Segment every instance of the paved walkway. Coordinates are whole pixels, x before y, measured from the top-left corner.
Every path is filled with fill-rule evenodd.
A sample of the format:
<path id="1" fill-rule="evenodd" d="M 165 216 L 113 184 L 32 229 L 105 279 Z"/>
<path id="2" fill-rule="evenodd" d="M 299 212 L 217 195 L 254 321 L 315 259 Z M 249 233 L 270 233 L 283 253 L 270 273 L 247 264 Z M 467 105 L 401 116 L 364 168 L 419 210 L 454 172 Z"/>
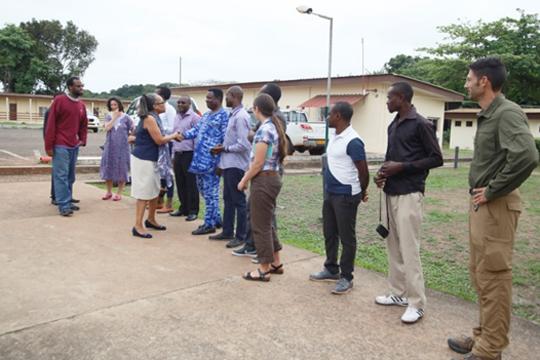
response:
<path id="1" fill-rule="evenodd" d="M 453 354 L 446 348 L 446 338 L 453 333 L 468 332 L 477 320 L 476 305 L 440 293 L 428 292 L 429 308 L 426 317 L 418 325 L 406 326 L 399 319 L 403 309 L 378 307 L 373 302 L 374 296 L 385 291 L 385 279 L 378 274 L 357 269 L 354 291 L 344 297 L 329 294 L 330 285 L 308 282 L 308 274 L 321 267 L 323 259 L 315 254 L 287 246 L 283 250 L 286 274 L 273 277 L 270 283 L 250 283 L 241 279 L 240 273 L 255 268 L 248 259 L 230 256 L 223 243 L 189 235 L 194 225 L 163 215 L 163 221 L 170 229 L 149 240 L 135 239 L 130 234 L 133 218 L 133 201 L 129 198 L 117 203 L 101 201 L 102 190 L 78 182 L 75 191 L 83 209 L 71 218 L 61 218 L 47 200 L 49 182 L 0 183 L 0 359 L 320 359 L 449 359 Z M 540 354 L 540 327 L 520 319 L 513 319 L 511 345 L 505 353 L 505 359 L 530 359 Z"/>

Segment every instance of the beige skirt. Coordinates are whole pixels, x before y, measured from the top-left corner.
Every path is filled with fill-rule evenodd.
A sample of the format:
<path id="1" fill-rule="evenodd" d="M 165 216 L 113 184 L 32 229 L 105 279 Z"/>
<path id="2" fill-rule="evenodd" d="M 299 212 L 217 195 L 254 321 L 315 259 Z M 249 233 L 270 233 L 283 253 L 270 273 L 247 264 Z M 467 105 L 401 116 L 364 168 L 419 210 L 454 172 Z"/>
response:
<path id="1" fill-rule="evenodd" d="M 136 199 L 141 200 L 151 200 L 157 197 L 160 191 L 160 177 L 157 162 L 146 160 L 142 160 L 132 155 L 130 156 L 131 176 L 131 196 Z"/>

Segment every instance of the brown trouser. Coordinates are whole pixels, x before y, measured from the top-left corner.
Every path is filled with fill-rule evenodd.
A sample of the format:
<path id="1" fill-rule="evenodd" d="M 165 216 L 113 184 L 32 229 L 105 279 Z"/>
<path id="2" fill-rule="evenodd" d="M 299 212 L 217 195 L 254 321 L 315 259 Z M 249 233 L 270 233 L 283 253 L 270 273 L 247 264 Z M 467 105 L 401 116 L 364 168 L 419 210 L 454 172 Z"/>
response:
<path id="1" fill-rule="evenodd" d="M 277 230 L 272 224 L 273 215 L 276 205 L 276 199 L 281 189 L 282 183 L 281 178 L 277 172 L 270 172 L 266 173 L 261 173 L 251 180 L 251 187 L 249 199 L 250 211 L 250 219 L 253 237 L 258 258 L 260 263 L 266 264 L 274 262 L 274 252 L 280 251 L 282 248 L 277 235 Z"/>
<path id="2" fill-rule="evenodd" d="M 471 201 L 469 213 L 470 247 L 470 274 L 472 283 L 477 292 L 480 311 L 479 326 L 473 329 L 475 343 L 472 351 L 475 355 L 491 359 L 500 354 L 509 343 L 508 336 L 510 324 L 512 297 L 512 256 L 515 233 L 521 209 L 521 203 L 519 191 L 515 190 L 509 194 L 491 201 L 481 206 L 475 211 Z"/>

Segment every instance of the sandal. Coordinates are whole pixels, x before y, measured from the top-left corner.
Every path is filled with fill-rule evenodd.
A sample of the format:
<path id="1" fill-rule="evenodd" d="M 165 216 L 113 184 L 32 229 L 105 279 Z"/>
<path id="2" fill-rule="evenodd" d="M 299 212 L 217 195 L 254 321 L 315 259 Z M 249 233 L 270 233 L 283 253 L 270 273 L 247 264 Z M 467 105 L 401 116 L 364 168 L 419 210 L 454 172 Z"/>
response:
<path id="1" fill-rule="evenodd" d="M 271 265 L 271 270 L 270 268 L 269 273 L 273 274 L 277 274 L 279 275 L 284 274 L 283 264 L 276 266 L 272 264 Z"/>
<path id="2" fill-rule="evenodd" d="M 107 200 L 111 199 L 112 195 L 113 197 L 112 193 L 106 193 L 106 195 L 102 197 L 102 200 Z"/>
<path id="3" fill-rule="evenodd" d="M 112 198 L 113 201 L 120 201 L 121 199 L 121 195 L 115 194 Z"/>
<path id="4" fill-rule="evenodd" d="M 256 281 L 268 282 L 270 281 L 270 277 L 266 277 L 266 275 L 270 273 L 270 271 L 266 272 L 262 272 L 259 268 L 257 269 L 259 276 L 257 277 L 253 277 L 251 274 L 251 272 L 246 272 L 243 276 L 243 277 L 245 280 Z"/>

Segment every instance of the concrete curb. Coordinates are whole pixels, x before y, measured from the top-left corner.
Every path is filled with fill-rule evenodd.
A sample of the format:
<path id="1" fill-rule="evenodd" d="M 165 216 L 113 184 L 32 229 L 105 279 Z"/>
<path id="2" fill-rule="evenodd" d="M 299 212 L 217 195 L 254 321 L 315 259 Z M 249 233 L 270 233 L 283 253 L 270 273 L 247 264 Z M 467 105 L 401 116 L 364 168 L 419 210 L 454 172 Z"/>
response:
<path id="1" fill-rule="evenodd" d="M 29 124 L 8 124 L 10 125 L 4 124 L 0 124 L 0 129 L 43 129 L 43 126 L 40 124 L 33 125 Z"/>
<path id="2" fill-rule="evenodd" d="M 32 165 L 28 166 L 0 166 L 0 176 L 7 175 L 39 175 L 50 174 L 52 167 L 49 165 Z M 99 165 L 83 165 L 79 166 L 78 164 L 77 169 L 77 173 L 99 173 Z"/>
<path id="3" fill-rule="evenodd" d="M 285 169 L 288 174 L 313 174 L 321 172 L 321 156 L 317 156 L 312 159 L 287 161 L 285 165 Z M 0 166 L 0 175 L 37 175 L 50 174 L 51 170 L 51 165 L 36 164 L 38 165 L 24 165 Z M 82 158 L 78 161 L 77 168 L 77 173 L 99 173 L 100 166 L 99 163 L 99 157 Z M 381 159 L 368 159 L 369 165 L 373 166 L 382 164 L 385 160 Z M 455 161 L 452 159 L 444 159 L 445 166 L 447 167 Z M 459 159 L 459 163 L 467 163 L 473 160 L 470 158 Z"/>

